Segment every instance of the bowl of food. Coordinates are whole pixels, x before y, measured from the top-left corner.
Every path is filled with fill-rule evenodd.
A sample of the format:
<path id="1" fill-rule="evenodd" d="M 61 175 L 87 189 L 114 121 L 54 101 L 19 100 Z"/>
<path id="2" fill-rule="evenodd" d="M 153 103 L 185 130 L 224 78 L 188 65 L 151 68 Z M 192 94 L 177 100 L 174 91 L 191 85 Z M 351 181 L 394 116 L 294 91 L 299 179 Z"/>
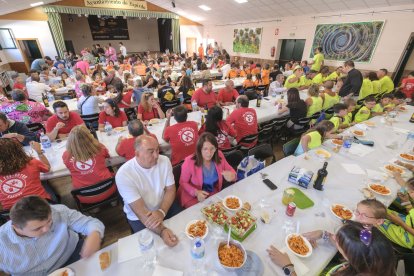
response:
<path id="1" fill-rule="evenodd" d="M 384 185 L 377 183 L 370 183 L 369 185 L 368 183 L 368 188 L 373 192 L 380 195 L 386 196 L 391 194 L 391 190 L 387 187 Z"/>
<path id="2" fill-rule="evenodd" d="M 218 249 L 217 251 L 218 255 L 218 259 L 221 266 L 227 270 L 233 270 L 241 268 L 245 264 L 247 257 L 246 251 L 240 242 L 232 240 L 229 242 L 229 246 L 227 246 L 227 241 L 223 241 L 219 243 Z"/>
<path id="3" fill-rule="evenodd" d="M 343 144 L 343 140 L 339 139 L 332 139 L 331 141 L 334 145 L 338 146 L 342 146 Z"/>
<path id="4" fill-rule="evenodd" d="M 414 162 L 414 155 L 406 153 L 402 153 L 398 156 L 400 156 L 400 158 L 406 161 L 410 162 Z"/>
<path id="5" fill-rule="evenodd" d="M 396 172 L 400 174 L 402 174 L 406 171 L 404 169 L 398 166 L 389 164 L 387 165 L 385 165 L 384 168 L 387 172 L 392 173 Z"/>
<path id="6" fill-rule="evenodd" d="M 333 204 L 330 209 L 333 215 L 341 220 L 351 220 L 354 218 L 354 214 L 353 213 L 350 209 L 345 206 L 341 204 Z"/>
<path id="7" fill-rule="evenodd" d="M 241 209 L 243 205 L 242 200 L 238 197 L 233 195 L 229 195 L 223 199 L 223 204 L 226 209 L 230 211 L 237 211 Z"/>
<path id="8" fill-rule="evenodd" d="M 197 237 L 203 239 L 207 236 L 208 232 L 208 228 L 207 223 L 205 220 L 191 220 L 187 225 L 185 229 L 185 233 L 188 238 L 192 240 L 193 239 Z"/>
<path id="9" fill-rule="evenodd" d="M 361 137 L 365 136 L 365 132 L 361 130 L 353 130 L 352 132 L 355 136 L 360 137 Z"/>
<path id="10" fill-rule="evenodd" d="M 61 268 L 47 275 L 50 276 L 75 276 L 75 274 L 73 270 L 67 267 L 65 268 Z"/>
<path id="11" fill-rule="evenodd" d="M 312 247 L 310 243 L 306 238 L 299 234 L 295 233 L 288 235 L 285 240 L 287 247 L 292 253 L 299 257 L 305 258 L 311 256 L 312 252 Z"/>
<path id="12" fill-rule="evenodd" d="M 319 157 L 321 157 L 325 159 L 329 159 L 331 157 L 331 153 L 330 153 L 327 151 L 323 149 L 317 149 L 315 152 L 315 154 Z"/>

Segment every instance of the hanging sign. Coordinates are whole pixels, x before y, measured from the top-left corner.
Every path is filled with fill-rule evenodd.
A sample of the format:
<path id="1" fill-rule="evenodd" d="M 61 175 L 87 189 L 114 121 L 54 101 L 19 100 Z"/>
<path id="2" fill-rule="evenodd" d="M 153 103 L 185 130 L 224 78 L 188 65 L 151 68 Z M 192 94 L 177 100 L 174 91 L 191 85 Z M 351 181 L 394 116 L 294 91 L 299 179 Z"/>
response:
<path id="1" fill-rule="evenodd" d="M 99 8 L 120 9 L 141 10 L 147 10 L 147 5 L 146 1 L 138 0 L 84 0 L 85 6 L 88 7 Z"/>

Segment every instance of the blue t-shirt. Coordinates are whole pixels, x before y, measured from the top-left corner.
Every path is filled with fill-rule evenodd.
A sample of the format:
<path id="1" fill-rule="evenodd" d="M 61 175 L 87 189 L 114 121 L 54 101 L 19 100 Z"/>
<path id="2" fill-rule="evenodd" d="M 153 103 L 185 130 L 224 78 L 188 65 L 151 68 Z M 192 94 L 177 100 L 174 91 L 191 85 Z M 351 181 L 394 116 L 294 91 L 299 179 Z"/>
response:
<path id="1" fill-rule="evenodd" d="M 216 167 L 214 162 L 211 162 L 210 169 L 209 169 L 203 165 L 202 167 L 203 173 L 203 183 L 202 190 L 205 191 L 212 193 L 214 189 L 214 187 L 218 181 L 218 175 Z"/>

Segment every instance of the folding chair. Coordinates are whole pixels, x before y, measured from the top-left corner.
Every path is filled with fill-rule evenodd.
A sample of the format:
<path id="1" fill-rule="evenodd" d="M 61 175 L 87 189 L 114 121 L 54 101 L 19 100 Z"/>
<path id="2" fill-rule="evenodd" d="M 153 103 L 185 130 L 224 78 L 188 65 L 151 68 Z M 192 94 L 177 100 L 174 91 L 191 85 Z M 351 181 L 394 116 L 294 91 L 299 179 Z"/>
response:
<path id="1" fill-rule="evenodd" d="M 116 178 L 112 177 L 105 180 L 101 181 L 96 184 L 82 188 L 73 190 L 72 189 L 71 193 L 76 202 L 79 212 L 86 213 L 93 209 L 109 204 L 113 202 L 117 202 L 120 198 L 119 192 L 117 191 L 112 195 L 108 198 L 102 201 L 95 203 L 89 204 L 85 203 L 81 203 L 78 196 L 96 196 L 102 194 L 107 191 L 115 185 L 115 179 Z"/>
<path id="2" fill-rule="evenodd" d="M 254 87 L 252 90 L 248 90 L 251 88 L 248 88 L 244 91 L 244 95 L 246 95 L 250 101 L 251 100 L 257 99 L 257 93 L 254 89 Z"/>
<path id="3" fill-rule="evenodd" d="M 284 154 L 285 157 L 292 155 L 295 151 L 300 142 L 300 138 L 294 138 L 294 139 L 286 143 L 282 146 L 282 150 Z"/>
<path id="4" fill-rule="evenodd" d="M 276 141 L 277 143 L 280 138 L 285 137 L 287 140 L 287 132 L 286 125 L 290 118 L 289 116 L 285 116 L 283 117 L 277 118 L 272 121 L 275 123 L 273 130 L 273 139 L 277 138 L 276 139 L 275 143 Z"/>
<path id="5" fill-rule="evenodd" d="M 258 143 L 259 144 L 265 143 L 269 143 L 273 150 L 273 146 L 272 142 L 274 134 L 274 132 L 273 130 L 276 124 L 276 121 L 272 121 L 270 122 L 264 123 L 259 126 Z"/>
<path id="6" fill-rule="evenodd" d="M 238 166 L 243 159 L 244 158 L 244 154 L 239 150 L 235 150 L 230 152 L 224 153 L 224 155 L 227 161 L 236 172 Z"/>
<path id="7" fill-rule="evenodd" d="M 293 127 L 289 129 L 290 134 L 294 137 L 295 137 L 299 136 L 305 132 L 310 128 L 310 124 L 311 118 L 307 117 L 299 119 L 298 120 L 295 124 L 296 127 Z"/>
<path id="8" fill-rule="evenodd" d="M 258 133 L 254 134 L 253 134 L 245 136 L 237 143 L 241 146 L 240 149 L 242 152 L 246 152 L 247 154 L 247 150 L 255 146 L 257 141 L 258 135 Z M 249 147 L 245 146 L 242 145 L 245 144 L 253 144 L 251 143 L 255 143 L 255 144 Z"/>
<path id="9" fill-rule="evenodd" d="M 225 149 L 223 149 L 221 150 L 223 154 L 229 153 L 230 152 L 235 151 L 240 149 L 241 145 L 237 145 L 232 147 L 231 148 Z"/>

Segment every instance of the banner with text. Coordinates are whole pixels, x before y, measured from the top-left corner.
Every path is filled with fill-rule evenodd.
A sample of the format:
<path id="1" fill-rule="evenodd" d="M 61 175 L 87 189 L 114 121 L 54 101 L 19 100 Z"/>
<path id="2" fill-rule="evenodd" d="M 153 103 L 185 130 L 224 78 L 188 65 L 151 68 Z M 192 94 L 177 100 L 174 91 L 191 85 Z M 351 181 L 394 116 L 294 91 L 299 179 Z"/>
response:
<path id="1" fill-rule="evenodd" d="M 147 10 L 147 5 L 146 1 L 138 0 L 84 0 L 85 5 L 86 7 L 101 8 L 121 9 L 140 10 Z"/>

